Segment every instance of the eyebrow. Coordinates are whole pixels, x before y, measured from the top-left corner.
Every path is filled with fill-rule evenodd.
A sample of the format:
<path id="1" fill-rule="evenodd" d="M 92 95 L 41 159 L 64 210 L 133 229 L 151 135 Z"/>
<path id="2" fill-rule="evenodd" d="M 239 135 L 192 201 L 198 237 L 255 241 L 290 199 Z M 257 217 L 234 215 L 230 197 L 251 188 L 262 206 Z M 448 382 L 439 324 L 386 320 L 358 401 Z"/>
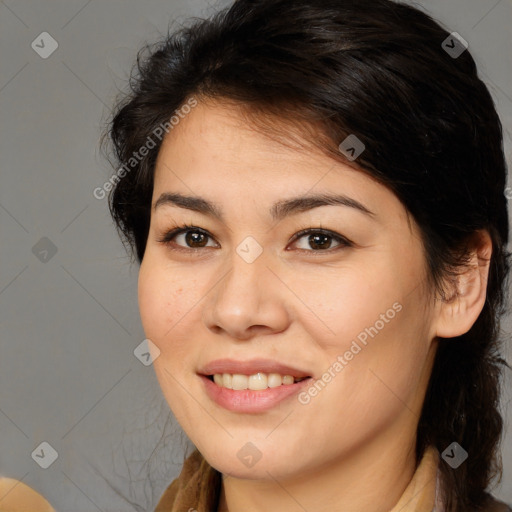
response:
<path id="1" fill-rule="evenodd" d="M 358 201 L 345 195 L 331 194 L 315 194 L 286 199 L 278 201 L 271 207 L 269 212 L 273 220 L 281 220 L 285 217 L 312 209 L 320 206 L 333 205 L 349 207 L 357 210 L 370 217 L 376 217 L 376 214 Z M 198 212 L 215 218 L 220 221 L 224 222 L 222 211 L 217 205 L 201 197 L 185 195 L 178 193 L 162 193 L 153 206 L 154 210 L 164 205 L 170 205 Z"/>

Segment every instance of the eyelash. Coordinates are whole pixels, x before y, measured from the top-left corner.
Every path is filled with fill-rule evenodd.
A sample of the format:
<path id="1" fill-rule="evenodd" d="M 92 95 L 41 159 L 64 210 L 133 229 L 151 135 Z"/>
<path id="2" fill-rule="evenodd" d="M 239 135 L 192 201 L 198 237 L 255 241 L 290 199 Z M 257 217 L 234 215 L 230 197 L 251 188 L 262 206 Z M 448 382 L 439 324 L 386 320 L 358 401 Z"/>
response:
<path id="1" fill-rule="evenodd" d="M 335 232 L 321 228 L 305 228 L 297 232 L 293 237 L 291 243 L 295 242 L 306 235 L 313 234 L 322 234 L 331 237 L 341 245 L 331 249 L 321 250 L 323 249 L 315 250 L 298 249 L 302 252 L 311 253 L 316 255 L 334 252 L 338 250 L 355 246 L 352 242 L 346 238 Z M 190 252 L 195 253 L 207 247 L 196 248 L 179 246 L 173 246 L 171 243 L 173 238 L 174 238 L 180 234 L 190 231 L 198 232 L 210 238 L 213 238 L 207 231 L 193 225 L 185 224 L 172 229 L 164 233 L 163 237 L 157 241 L 172 250 Z"/>

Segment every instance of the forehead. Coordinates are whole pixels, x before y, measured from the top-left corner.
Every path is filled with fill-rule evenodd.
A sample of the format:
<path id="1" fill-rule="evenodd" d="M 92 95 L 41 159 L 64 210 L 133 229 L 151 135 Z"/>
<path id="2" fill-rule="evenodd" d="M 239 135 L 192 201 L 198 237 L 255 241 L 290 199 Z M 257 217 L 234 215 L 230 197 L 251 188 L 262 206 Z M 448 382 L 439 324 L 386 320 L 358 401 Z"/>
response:
<path id="1" fill-rule="evenodd" d="M 265 178 L 300 180 L 302 175 L 312 184 L 332 170 L 338 172 L 342 170 L 361 179 L 374 180 L 354 164 L 344 164 L 341 159 L 337 161 L 323 152 L 311 139 L 325 138 L 318 128 L 316 133 L 314 126 L 305 127 L 287 119 L 259 113 L 255 114 L 242 105 L 226 101 L 209 99 L 200 102 L 171 129 L 162 142 L 155 169 L 155 186 L 164 181 L 169 182 L 186 172 L 193 179 L 212 181 L 226 179 L 231 180 L 243 175 L 249 185 L 252 175 L 260 184 Z"/>
<path id="2" fill-rule="evenodd" d="M 392 236 L 413 236 L 420 239 L 420 228 L 394 192 L 371 176 L 367 171 L 334 159 L 298 136 L 282 141 L 272 136 L 277 126 L 267 133 L 252 125 L 243 111 L 238 107 L 220 102 L 200 103 L 175 126 L 163 140 L 156 164 L 151 213 L 151 218 L 158 212 L 178 212 L 165 207 L 154 209 L 158 201 L 172 207 L 178 202 L 182 212 L 193 210 L 221 220 L 223 224 L 231 226 L 241 223 L 246 227 L 251 222 L 273 223 L 278 218 L 308 210 L 315 215 L 320 212 L 312 204 L 322 196 L 341 197 L 343 202 L 352 202 L 351 207 L 329 211 L 330 218 L 335 215 L 356 226 L 372 224 L 372 229 L 382 230 Z M 282 124 L 283 139 L 288 136 L 286 120 Z M 297 199 L 302 202 L 299 206 L 292 204 Z M 365 207 L 373 216 L 362 212 Z M 364 208 L 353 207 L 356 202 Z"/>
<path id="3" fill-rule="evenodd" d="M 242 161 L 257 157 L 257 161 L 272 159 L 276 162 L 288 160 L 300 161 L 305 160 L 313 161 L 323 154 L 305 137 L 295 122 L 274 115 L 256 114 L 250 111 L 248 107 L 228 101 L 208 99 L 200 102 L 171 129 L 164 139 L 160 153 L 187 151 L 190 159 L 208 153 L 212 159 L 227 155 Z"/>

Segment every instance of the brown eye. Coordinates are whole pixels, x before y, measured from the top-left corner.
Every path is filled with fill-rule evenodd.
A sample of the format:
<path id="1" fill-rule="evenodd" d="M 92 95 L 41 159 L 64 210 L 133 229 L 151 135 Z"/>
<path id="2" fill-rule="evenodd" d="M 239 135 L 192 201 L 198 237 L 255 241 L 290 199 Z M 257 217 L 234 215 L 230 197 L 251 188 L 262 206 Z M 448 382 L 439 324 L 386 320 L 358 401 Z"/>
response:
<path id="1" fill-rule="evenodd" d="M 175 246 L 179 249 L 200 249 L 206 247 L 210 247 L 213 245 L 207 245 L 208 241 L 211 237 L 207 232 L 194 226 L 185 225 L 181 227 L 171 230 L 165 234 L 163 238 L 158 240 L 159 242 L 165 244 L 163 245 Z"/>
<path id="2" fill-rule="evenodd" d="M 308 236 L 308 242 L 313 249 L 329 249 L 331 245 L 332 241 L 332 237 L 328 235 L 322 234 L 313 234 Z"/>
<path id="3" fill-rule="evenodd" d="M 204 247 L 207 242 L 207 235 L 201 232 L 195 231 L 187 231 L 185 234 L 185 241 L 189 247 Z"/>
<path id="4" fill-rule="evenodd" d="M 352 246 L 352 243 L 340 235 L 331 231 L 318 229 L 307 229 L 300 232 L 295 236 L 294 243 L 302 239 L 306 240 L 299 249 L 310 252 L 326 252 L 331 249 L 335 250 L 339 248 L 348 247 Z M 338 244 L 332 247 L 333 241 Z"/>

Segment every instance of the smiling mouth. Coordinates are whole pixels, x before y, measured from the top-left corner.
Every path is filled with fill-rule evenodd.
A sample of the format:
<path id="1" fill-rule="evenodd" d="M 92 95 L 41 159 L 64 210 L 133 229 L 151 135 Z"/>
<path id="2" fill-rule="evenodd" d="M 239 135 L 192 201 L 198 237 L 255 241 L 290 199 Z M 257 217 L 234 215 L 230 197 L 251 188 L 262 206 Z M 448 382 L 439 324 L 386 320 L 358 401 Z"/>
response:
<path id="1" fill-rule="evenodd" d="M 291 375 L 282 375 L 278 373 L 265 373 L 259 372 L 252 375 L 221 373 L 206 376 L 209 380 L 215 383 L 218 387 L 235 390 L 252 390 L 256 391 L 279 387 L 283 385 L 291 385 L 302 381 L 311 377 L 295 377 Z"/>

